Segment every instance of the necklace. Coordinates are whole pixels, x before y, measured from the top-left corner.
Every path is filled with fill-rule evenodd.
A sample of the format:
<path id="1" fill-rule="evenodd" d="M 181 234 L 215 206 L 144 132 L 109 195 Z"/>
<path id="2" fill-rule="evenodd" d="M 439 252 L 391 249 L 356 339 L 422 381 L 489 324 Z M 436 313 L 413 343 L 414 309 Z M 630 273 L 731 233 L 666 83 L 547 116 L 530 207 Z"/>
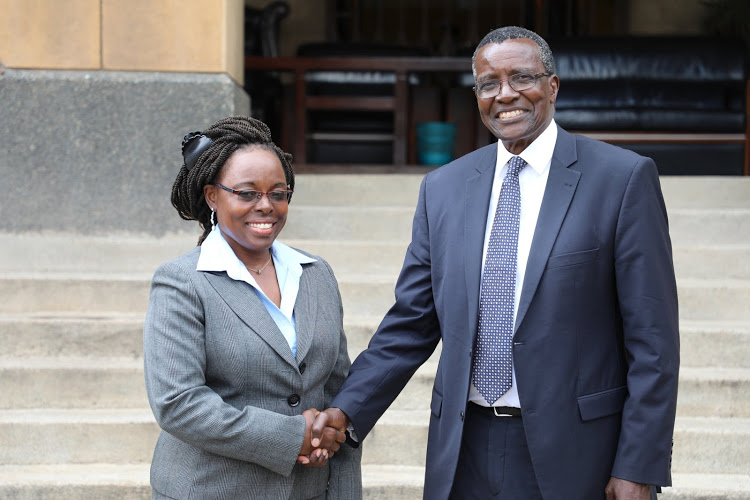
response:
<path id="1" fill-rule="evenodd" d="M 272 255 L 270 255 L 268 260 L 261 268 L 257 269 L 253 269 L 247 266 L 248 270 L 255 272 L 259 275 L 260 275 L 265 268 L 269 265 L 272 259 Z"/>

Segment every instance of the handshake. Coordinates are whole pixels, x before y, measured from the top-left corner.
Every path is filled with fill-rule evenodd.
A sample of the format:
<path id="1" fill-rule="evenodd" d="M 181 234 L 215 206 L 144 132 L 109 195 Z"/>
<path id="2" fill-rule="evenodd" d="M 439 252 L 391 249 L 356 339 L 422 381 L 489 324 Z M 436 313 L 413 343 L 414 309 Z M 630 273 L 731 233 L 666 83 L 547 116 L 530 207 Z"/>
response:
<path id="1" fill-rule="evenodd" d="M 321 412 L 312 408 L 302 412 L 306 422 L 306 432 L 297 462 L 309 467 L 323 467 L 327 460 L 332 457 L 346 439 L 345 431 L 351 422 L 344 412 L 337 408 L 329 408 Z"/>

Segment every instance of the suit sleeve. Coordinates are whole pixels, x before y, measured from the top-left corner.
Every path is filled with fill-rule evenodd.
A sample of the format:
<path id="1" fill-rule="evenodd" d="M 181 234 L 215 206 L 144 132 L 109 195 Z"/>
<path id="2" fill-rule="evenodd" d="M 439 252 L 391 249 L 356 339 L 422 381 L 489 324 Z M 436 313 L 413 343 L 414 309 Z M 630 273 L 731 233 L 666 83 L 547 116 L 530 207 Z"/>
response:
<path id="1" fill-rule="evenodd" d="M 327 500 L 358 500 L 362 498 L 361 458 L 362 448 L 342 445 L 329 462 L 330 472 L 329 484 L 326 496 Z M 336 293 L 336 299 L 339 305 L 338 323 L 330 327 L 339 330 L 340 340 L 338 358 L 333 370 L 324 387 L 325 402 L 330 402 L 339 391 L 349 371 L 350 363 L 346 338 L 343 326 L 343 309 L 341 297 L 337 282 L 332 270 L 328 264 L 323 261 L 333 283 Z"/>
<path id="2" fill-rule="evenodd" d="M 171 435 L 194 446 L 215 454 L 254 463 L 286 476 L 290 476 L 303 442 L 305 431 L 304 416 L 286 416 L 257 407 L 236 408 L 224 402 L 218 394 L 206 385 L 205 321 L 204 306 L 190 277 L 196 272 L 173 262 L 161 266 L 154 275 L 144 329 L 144 360 L 146 385 L 149 402 L 159 426 Z"/>
<path id="3" fill-rule="evenodd" d="M 677 294 L 666 210 L 659 183 L 656 167 L 652 160 L 645 158 L 636 165 L 626 189 L 617 225 L 615 239 L 615 268 L 618 298 L 622 317 L 624 345 L 628 364 L 627 380 L 628 394 L 622 416 L 621 430 L 612 476 L 641 483 L 666 486 L 671 484 L 671 450 L 676 408 L 679 362 L 679 335 Z"/>
<path id="4" fill-rule="evenodd" d="M 342 409 L 350 418 L 358 438 L 361 442 L 404 387 L 419 366 L 429 358 L 440 340 L 440 331 L 433 296 L 431 270 L 430 239 L 427 203 L 429 174 L 422 182 L 412 227 L 412 240 L 406 252 L 404 263 L 395 287 L 395 302 L 381 323 L 365 351 L 360 354 L 352 365 L 349 376 L 331 406 Z"/>

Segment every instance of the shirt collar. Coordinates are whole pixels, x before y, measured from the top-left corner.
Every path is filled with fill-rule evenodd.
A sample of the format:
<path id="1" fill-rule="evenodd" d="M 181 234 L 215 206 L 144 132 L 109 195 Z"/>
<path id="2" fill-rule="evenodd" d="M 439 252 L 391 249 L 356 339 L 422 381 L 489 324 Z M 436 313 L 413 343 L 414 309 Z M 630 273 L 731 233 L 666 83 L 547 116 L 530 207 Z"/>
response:
<path id="1" fill-rule="evenodd" d="M 196 267 L 196 271 L 213 272 L 226 272 L 233 279 L 247 281 L 247 275 L 251 276 L 244 265 L 236 255 L 222 235 L 217 224 L 201 245 L 201 252 Z M 315 259 L 307 256 L 278 241 L 274 241 L 271 248 L 274 260 L 291 269 L 301 268 L 301 265 L 317 261 Z"/>
<path id="2" fill-rule="evenodd" d="M 554 118 L 544 131 L 525 149 L 518 155 L 540 175 L 548 168 L 553 154 L 558 132 Z M 498 140 L 497 171 L 499 171 L 514 155 L 505 148 L 502 141 Z"/>

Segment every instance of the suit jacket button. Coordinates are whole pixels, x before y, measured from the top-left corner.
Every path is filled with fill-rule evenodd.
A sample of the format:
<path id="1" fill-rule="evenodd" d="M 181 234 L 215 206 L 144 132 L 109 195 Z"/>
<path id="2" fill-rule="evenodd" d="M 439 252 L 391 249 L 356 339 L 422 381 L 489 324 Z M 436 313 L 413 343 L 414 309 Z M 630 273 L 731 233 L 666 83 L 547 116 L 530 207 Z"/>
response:
<path id="1" fill-rule="evenodd" d="M 464 421 L 464 411 L 460 411 L 460 420 L 463 421 Z"/>
<path id="2" fill-rule="evenodd" d="M 292 407 L 297 407 L 300 403 L 300 396 L 296 394 L 291 394 L 287 399 L 288 404 Z"/>
<path id="3" fill-rule="evenodd" d="M 300 374 L 304 374 L 304 373 L 306 369 L 306 362 L 305 364 L 304 362 L 300 364 L 299 367 Z"/>

